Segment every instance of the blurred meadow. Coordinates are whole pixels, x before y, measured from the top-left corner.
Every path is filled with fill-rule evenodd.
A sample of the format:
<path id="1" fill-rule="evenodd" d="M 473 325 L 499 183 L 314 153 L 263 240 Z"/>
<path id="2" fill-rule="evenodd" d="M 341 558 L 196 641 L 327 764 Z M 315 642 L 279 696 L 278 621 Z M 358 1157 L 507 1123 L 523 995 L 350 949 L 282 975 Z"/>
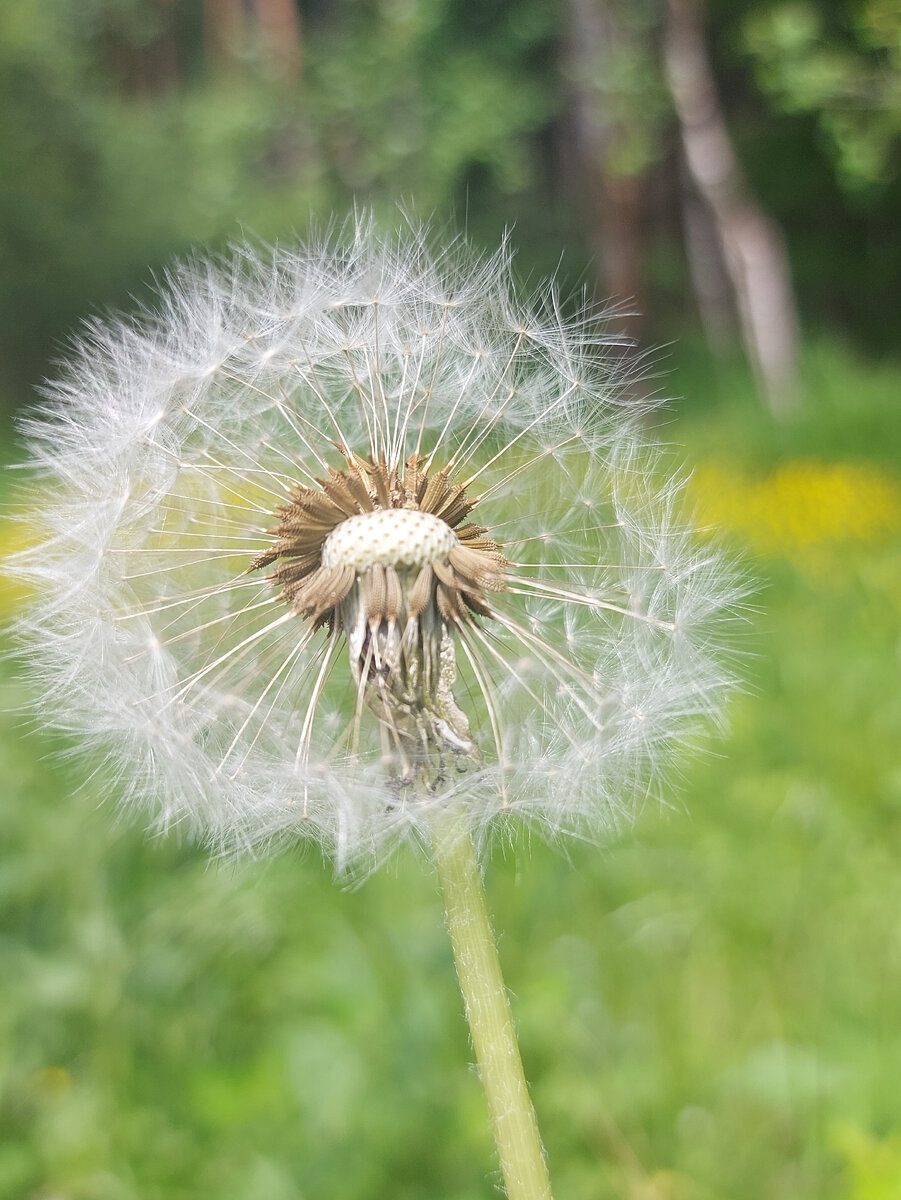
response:
<path id="1" fill-rule="evenodd" d="M 614 320 L 650 354 L 648 387 L 672 397 L 657 431 L 690 470 L 697 513 L 743 558 L 755 586 L 742 643 L 748 688 L 731 704 L 731 735 L 682 761 L 668 810 L 648 805 L 629 832 L 605 847 L 522 845 L 494 854 L 485 878 L 557 1197 L 567 1200 L 880 1200 L 901 1199 L 901 357 L 898 352 L 901 191 L 901 9 L 894 0 L 501 0 L 7 0 L 0 11 L 0 376 L 4 461 L 17 461 L 14 427 L 81 317 L 148 298 L 151 278 L 192 247 L 289 238 L 362 202 L 395 223 L 399 203 L 492 248 L 507 227 L 525 280 L 558 271 L 562 287 L 622 301 Z M 21 716 L 27 689 L 4 662 L 0 755 L 0 1200 L 478 1200 L 498 1193 L 493 1149 L 430 865 L 408 851 L 355 890 L 344 890 L 311 852 L 220 867 L 194 847 L 150 838 L 119 816 L 83 758 Z M 750 214 L 765 233 L 785 337 L 773 360 L 742 312 L 747 298 L 728 261 L 742 251 L 735 221 Z M 692 172 L 691 87 L 680 86 L 673 58 L 688 45 L 733 159 L 716 195 Z M 13 617 L 23 593 L 0 583 L 3 620 Z M 29 534 L 11 519 L 1 527 L 5 553 Z M 16 515 L 15 473 L 0 483 L 7 516 Z"/>

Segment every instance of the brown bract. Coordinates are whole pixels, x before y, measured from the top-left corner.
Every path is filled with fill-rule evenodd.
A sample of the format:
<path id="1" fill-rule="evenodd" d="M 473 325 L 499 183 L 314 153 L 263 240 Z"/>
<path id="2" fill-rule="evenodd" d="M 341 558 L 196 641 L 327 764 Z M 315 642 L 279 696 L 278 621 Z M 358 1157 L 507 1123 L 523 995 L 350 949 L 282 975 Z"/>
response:
<path id="1" fill-rule="evenodd" d="M 507 562 L 497 541 L 485 536 L 487 528 L 465 521 L 478 499 L 466 497 L 466 483 L 452 483 L 447 468 L 430 472 L 422 455 L 412 454 L 401 470 L 359 456 L 340 446 L 347 463 L 346 470 L 329 469 L 329 479 L 317 479 L 318 488 L 299 486 L 291 490 L 289 502 L 277 509 L 279 524 L 266 532 L 276 538 L 271 547 L 256 556 L 247 571 L 278 564 L 269 578 L 289 607 L 318 625 L 341 630 L 341 606 L 357 582 L 361 583 L 368 622 L 374 626 L 416 619 L 433 604 L 447 626 L 468 624 L 474 616 L 492 615 L 484 593 L 504 589 Z M 411 564 L 376 563 L 359 571 L 350 563 L 323 565 L 323 549 L 330 534 L 353 516 L 394 509 L 430 514 L 444 522 L 456 537 L 450 549 L 428 561 Z"/>

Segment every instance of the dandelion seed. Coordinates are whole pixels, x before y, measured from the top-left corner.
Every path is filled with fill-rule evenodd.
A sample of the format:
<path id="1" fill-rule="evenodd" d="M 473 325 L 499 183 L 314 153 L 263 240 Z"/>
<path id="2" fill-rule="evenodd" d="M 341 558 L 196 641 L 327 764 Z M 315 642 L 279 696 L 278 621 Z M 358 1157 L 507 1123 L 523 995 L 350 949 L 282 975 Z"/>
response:
<path id="1" fill-rule="evenodd" d="M 426 835 L 430 809 L 459 807 L 477 838 L 518 816 L 545 832 L 598 836 L 629 813 L 693 718 L 718 712 L 729 680 L 714 651 L 718 623 L 736 596 L 727 571 L 679 522 L 678 484 L 663 477 L 640 432 L 643 412 L 588 318 L 567 325 L 551 290 L 530 305 L 515 299 L 507 251 L 481 261 L 461 245 L 433 256 L 421 231 L 385 240 L 363 219 L 342 236 L 296 251 L 279 248 L 268 266 L 247 250 L 226 263 L 194 265 L 173 275 L 157 311 L 125 323 L 90 326 L 63 381 L 50 390 L 45 411 L 27 424 L 40 476 L 35 506 L 44 538 L 14 564 L 33 583 L 35 600 L 22 624 L 47 715 L 104 752 L 125 785 L 126 802 L 146 805 L 158 826 L 183 825 L 222 851 L 249 849 L 287 838 L 314 838 L 343 868 L 375 861 L 401 837 Z"/>
<path id="2" fill-rule="evenodd" d="M 315 839 L 342 869 L 372 866 L 399 840 L 418 837 L 432 847 L 507 1191 L 512 1200 L 550 1200 L 550 1188 L 484 902 L 472 843 L 519 820 L 546 833 L 598 837 L 630 814 L 658 780 L 670 751 L 698 718 L 717 718 L 731 680 L 717 648 L 737 590 L 717 552 L 697 543 L 680 518 L 679 483 L 666 476 L 640 429 L 647 406 L 635 401 L 621 361 L 595 332 L 594 313 L 568 323 L 551 288 L 530 304 L 515 297 L 507 251 L 482 261 L 461 245 L 434 256 L 423 231 L 382 239 L 364 218 L 340 236 L 262 261 L 246 250 L 225 263 L 193 266 L 173 275 L 156 311 L 129 322 L 91 325 L 43 412 L 27 423 L 38 480 L 32 510 L 42 537 L 12 565 L 34 588 L 20 627 L 46 716 L 104 755 L 126 803 L 147 807 L 157 827 L 183 826 L 220 851 L 252 850 L 284 839 Z"/>

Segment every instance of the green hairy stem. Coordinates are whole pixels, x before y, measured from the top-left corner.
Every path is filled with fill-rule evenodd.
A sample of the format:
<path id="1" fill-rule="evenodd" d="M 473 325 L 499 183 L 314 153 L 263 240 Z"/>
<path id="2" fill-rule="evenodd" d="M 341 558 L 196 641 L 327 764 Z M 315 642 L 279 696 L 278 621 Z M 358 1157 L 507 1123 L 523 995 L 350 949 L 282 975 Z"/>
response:
<path id="1" fill-rule="evenodd" d="M 433 821 L 433 850 L 442 891 L 458 977 L 480 1076 L 487 1098 L 508 1200 L 551 1200 L 552 1193 L 535 1114 L 526 1083 L 515 1030 L 486 903 L 481 876 L 469 832 L 448 815 L 438 814 Z"/>

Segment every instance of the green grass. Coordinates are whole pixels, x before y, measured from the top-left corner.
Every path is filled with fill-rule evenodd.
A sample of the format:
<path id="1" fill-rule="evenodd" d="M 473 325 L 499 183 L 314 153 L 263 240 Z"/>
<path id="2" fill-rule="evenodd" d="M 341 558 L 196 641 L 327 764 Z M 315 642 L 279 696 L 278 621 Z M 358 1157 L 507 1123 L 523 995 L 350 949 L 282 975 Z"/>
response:
<path id="1" fill-rule="evenodd" d="M 863 542 L 837 540 L 811 556 L 747 554 L 760 584 L 747 632 L 749 689 L 732 707 L 733 733 L 715 752 L 686 762 L 672 810 L 643 812 L 631 833 L 606 849 L 522 847 L 491 862 L 486 881 L 558 1198 L 569 1200 L 898 1200 L 901 1175 L 901 694 L 901 539 L 890 530 Z M 12 1200 L 373 1200 L 489 1200 L 498 1183 L 482 1096 L 474 1074 L 434 880 L 426 863 L 406 854 L 355 892 L 342 891 L 311 854 L 217 869 L 193 848 L 150 839 L 114 818 L 113 798 L 99 795 L 85 768 L 46 757 L 57 745 L 41 734 L 25 736 L 10 715 L 0 738 L 0 1073 L 0 1196 Z M 785 426 L 773 427 L 737 371 L 712 374 L 687 361 L 666 381 L 670 391 L 692 393 L 665 432 L 691 462 L 738 462 L 759 480 L 790 458 L 870 463 L 901 485 L 901 438 L 895 407 L 901 376 L 821 345 L 809 354 L 807 411 Z M 4 695 L 8 711 L 25 699 L 22 685 L 8 677 Z"/>

